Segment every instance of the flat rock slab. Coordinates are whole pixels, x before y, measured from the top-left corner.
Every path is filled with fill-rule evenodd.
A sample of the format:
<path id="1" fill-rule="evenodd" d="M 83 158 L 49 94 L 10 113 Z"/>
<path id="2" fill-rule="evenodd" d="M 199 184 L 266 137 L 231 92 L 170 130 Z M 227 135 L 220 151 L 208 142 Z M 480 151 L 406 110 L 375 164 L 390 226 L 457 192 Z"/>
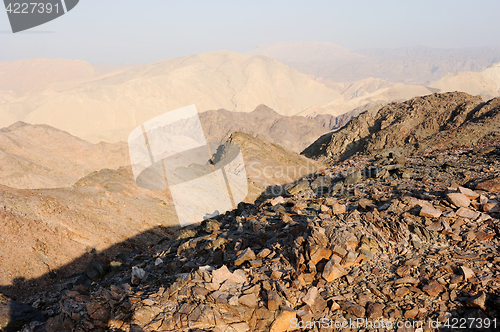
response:
<path id="1" fill-rule="evenodd" d="M 422 204 L 422 207 L 420 212 L 420 216 L 424 217 L 433 218 L 438 218 L 441 216 L 442 212 L 431 205 L 429 204 Z"/>
<path id="2" fill-rule="evenodd" d="M 476 212 L 464 207 L 460 207 L 456 212 L 457 215 L 463 217 L 463 218 L 476 219 L 480 216 L 480 213 Z"/>
<path id="3" fill-rule="evenodd" d="M 453 204 L 458 207 L 468 207 L 470 204 L 470 199 L 465 195 L 461 193 L 448 193 L 447 196 L 448 200 Z"/>
<path id="4" fill-rule="evenodd" d="M 500 177 L 499 177 L 479 183 L 475 188 L 477 190 L 482 190 L 490 192 L 500 192 Z"/>

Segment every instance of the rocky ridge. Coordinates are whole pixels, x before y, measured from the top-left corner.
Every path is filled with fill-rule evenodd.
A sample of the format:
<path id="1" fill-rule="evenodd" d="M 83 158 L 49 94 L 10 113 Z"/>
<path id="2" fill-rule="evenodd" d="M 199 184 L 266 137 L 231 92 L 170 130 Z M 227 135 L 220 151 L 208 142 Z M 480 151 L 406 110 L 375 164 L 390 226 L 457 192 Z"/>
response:
<path id="1" fill-rule="evenodd" d="M 332 130 L 336 127 L 337 122 L 335 117 L 331 115 L 323 115 L 319 118 L 309 118 L 298 116 L 284 116 L 279 114 L 265 105 L 259 105 L 251 112 L 233 112 L 222 109 L 212 111 L 208 111 L 200 114 L 200 121 L 203 128 L 207 141 L 212 142 L 221 142 L 225 141 L 235 132 L 242 132 L 281 146 L 289 150 L 299 153 L 305 148 L 315 141 L 318 137 Z"/>
<path id="2" fill-rule="evenodd" d="M 500 98 L 494 98 L 485 103 L 481 98 L 458 92 L 438 93 L 426 96 L 414 98 L 402 103 L 396 102 L 383 107 L 379 110 L 375 109 L 365 112 L 354 118 L 345 126 L 338 131 L 324 135 L 302 152 L 305 156 L 328 162 L 343 160 L 357 153 L 364 153 L 373 154 L 383 151 L 397 151 L 405 155 L 413 153 L 431 152 L 436 150 L 494 142 L 500 139 Z"/>
<path id="3" fill-rule="evenodd" d="M 494 331 L 493 320 L 500 318 L 500 264 L 499 251 L 500 151 L 499 146 L 484 145 L 469 149 L 453 149 L 426 155 L 404 157 L 394 153 L 354 158 L 285 186 L 282 196 L 270 197 L 259 205 L 241 204 L 237 209 L 215 219 L 182 229 L 147 252 L 134 251 L 118 255 L 99 275 L 89 273 L 93 266 L 103 266 L 98 260 L 90 264 L 87 272 L 62 281 L 53 290 L 34 296 L 27 302 L 45 316 L 46 322 L 31 321 L 22 331 L 104 331 L 291 331 L 323 318 L 336 322 L 362 319 L 390 322 L 397 331 L 431 331 L 438 324 L 446 330 L 446 323 L 455 318 L 469 318 L 469 331 L 479 327 L 479 319 L 490 319 L 490 326 L 482 331 Z M 396 328 L 401 321 L 426 322 L 421 328 Z M 325 331 L 330 329 L 310 327 L 310 331 Z M 369 330 L 365 325 L 357 330 Z"/>

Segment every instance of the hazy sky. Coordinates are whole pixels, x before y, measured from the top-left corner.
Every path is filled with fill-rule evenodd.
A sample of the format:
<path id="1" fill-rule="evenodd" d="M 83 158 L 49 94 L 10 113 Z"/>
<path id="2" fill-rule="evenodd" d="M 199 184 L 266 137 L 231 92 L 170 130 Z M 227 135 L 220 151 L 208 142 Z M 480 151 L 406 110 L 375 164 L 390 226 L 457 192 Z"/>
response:
<path id="1" fill-rule="evenodd" d="M 0 62 L 36 57 L 82 59 L 90 62 L 131 63 L 146 63 L 174 57 L 223 49 L 244 53 L 265 42 L 309 40 L 327 41 L 355 50 L 360 48 L 387 47 L 392 48 L 419 45 L 444 48 L 500 46 L 500 0 L 403 0 L 285 1 L 249 1 L 235 0 L 231 1 L 107 0 L 80 0 L 79 4 L 71 11 L 58 19 L 22 33 L 12 34 L 6 12 L 0 9 Z"/>

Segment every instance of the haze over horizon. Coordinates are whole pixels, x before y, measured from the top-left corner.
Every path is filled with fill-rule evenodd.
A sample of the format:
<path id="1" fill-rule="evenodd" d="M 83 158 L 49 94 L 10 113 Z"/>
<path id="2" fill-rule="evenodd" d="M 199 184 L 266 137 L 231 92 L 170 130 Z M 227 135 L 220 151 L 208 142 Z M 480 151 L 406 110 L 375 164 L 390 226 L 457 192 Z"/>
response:
<path id="1" fill-rule="evenodd" d="M 102 2 L 84 0 L 71 12 L 57 19 L 23 33 L 11 34 L 6 11 L 0 10 L 0 62 L 31 58 L 57 58 L 80 59 L 93 63 L 108 62 L 113 64 L 130 63 L 148 63 L 165 59 L 226 49 L 233 52 L 245 53 L 264 43 L 303 40 L 326 41 L 354 50 L 369 48 L 394 48 L 420 45 L 437 48 L 500 47 L 498 35 L 500 24 L 496 16 L 500 9 L 500 3 L 486 0 L 477 1 L 473 4 L 468 1 L 417 1 L 397 2 L 393 1 L 319 2 L 309 3 L 297 1 L 275 2 L 254 1 L 245 3 L 224 1 L 210 2 L 195 1 L 185 2 L 155 2 L 143 3 L 113 0 Z M 138 7 L 150 6 L 150 10 Z"/>

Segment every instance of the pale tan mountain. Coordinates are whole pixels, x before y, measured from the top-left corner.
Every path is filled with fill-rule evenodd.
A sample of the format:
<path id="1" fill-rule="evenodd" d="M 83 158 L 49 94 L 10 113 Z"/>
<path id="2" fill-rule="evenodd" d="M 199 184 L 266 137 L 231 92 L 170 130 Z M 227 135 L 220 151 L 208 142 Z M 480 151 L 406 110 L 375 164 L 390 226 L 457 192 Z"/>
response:
<path id="1" fill-rule="evenodd" d="M 388 82 L 387 87 L 382 87 L 370 93 L 363 87 L 357 90 L 354 88 L 352 92 L 341 99 L 338 99 L 324 105 L 312 107 L 299 114 L 304 116 L 312 114 L 331 114 L 335 116 L 341 115 L 353 110 L 365 110 L 392 102 L 397 101 L 403 101 L 418 96 L 427 95 L 439 91 L 439 89 L 422 86 L 399 84 L 389 84 Z M 359 94 L 356 98 L 355 96 Z"/>
<path id="2" fill-rule="evenodd" d="M 104 143 L 92 144 L 73 136 L 66 132 L 44 125 L 31 125 L 22 122 L 18 122 L 8 127 L 0 130 L 0 184 L 14 188 L 27 189 L 64 187 L 71 186 L 80 178 L 91 172 L 105 168 L 117 169 L 122 166 L 129 164 L 128 148 L 125 143 Z"/>
<path id="3" fill-rule="evenodd" d="M 79 82 L 95 77 L 99 72 L 92 67 L 89 63 L 81 60 L 57 59 L 41 59 L 27 59 L 0 63 L 0 92 L 5 91 L 10 91 L 15 98 L 41 93 L 47 90 L 57 91 L 59 89 L 64 89 L 75 85 Z M 2 102 L 2 98 L 0 93 L 0 102 Z"/>
<path id="4" fill-rule="evenodd" d="M 133 66 L 117 70 L 95 77 L 97 71 L 90 65 L 82 61 L 70 61 L 39 59 L 32 60 L 39 66 L 31 66 L 28 60 L 11 63 L 6 76 L 13 80 L 11 87 L 5 79 L 4 86 L 11 90 L 0 90 L 0 126 L 6 126 L 20 120 L 32 123 L 41 123 L 50 125 L 92 142 L 106 141 L 111 142 L 125 141 L 132 130 L 149 119 L 171 110 L 194 103 L 200 112 L 216 109 L 225 109 L 231 112 L 250 112 L 261 104 L 265 104 L 281 115 L 296 115 L 313 117 L 320 114 L 342 115 L 352 111 L 356 113 L 395 101 L 400 101 L 441 91 L 463 91 L 489 98 L 499 95 L 499 69 L 495 64 L 478 73 L 463 73 L 447 76 L 428 87 L 419 85 L 407 85 L 371 77 L 351 83 L 342 83 L 302 74 L 277 61 L 264 56 L 252 56 L 224 51 L 220 51 L 166 60 L 147 65 Z M 340 59 L 352 58 L 352 52 L 334 45 L 326 46 L 316 43 L 282 44 L 268 48 L 269 52 L 288 54 L 287 60 L 303 60 L 307 58 L 307 45 L 311 50 L 310 57 L 319 61 L 335 54 Z M 297 152 L 298 147 L 284 135 L 281 144 Z M 63 63 L 64 76 L 53 69 L 59 62 Z M 235 130 L 254 133 L 236 124 Z M 288 52 L 304 45 L 302 53 Z M 35 78 L 29 86 L 25 84 L 29 77 Z M 279 144 L 272 136 L 263 138 Z M 223 136 L 227 138 L 230 133 L 224 125 L 226 132 Z M 293 144 L 283 143 L 286 139 Z M 216 132 L 215 137 L 222 136 Z"/>
<path id="5" fill-rule="evenodd" d="M 328 79 L 316 78 L 316 80 L 338 91 L 343 97 L 335 100 L 323 105 L 316 105 L 299 114 L 302 115 L 331 114 L 335 116 L 341 115 L 353 110 L 367 110 L 372 108 L 376 108 L 391 102 L 404 101 L 419 96 L 423 96 L 438 92 L 452 92 L 457 91 L 482 96 L 485 100 L 500 96 L 500 62 L 487 67 L 478 72 L 463 72 L 452 74 L 448 74 L 439 80 L 427 86 L 419 85 L 411 85 L 391 82 L 375 78 L 369 78 L 360 80 L 353 83 L 338 83 Z"/>
<path id="6" fill-rule="evenodd" d="M 339 93 L 273 59 L 261 56 L 250 56 L 224 51 L 220 51 L 161 61 L 153 64 L 130 67 L 117 72 L 109 73 L 70 89 L 1 104 L 0 111 L 9 120 L 9 114 L 29 123 L 43 123 L 67 131 L 76 136 L 95 142 L 102 140 L 112 141 L 125 140 L 133 128 L 158 115 L 194 103 L 199 111 L 223 108 L 231 111 L 250 112 L 263 103 L 283 115 L 294 115 L 314 105 L 323 104 L 340 97 Z"/>
<path id="7" fill-rule="evenodd" d="M 456 91 L 465 92 L 472 95 L 481 95 L 485 100 L 500 96 L 500 63 L 496 63 L 483 69 L 479 72 L 463 72 L 455 74 L 449 74 L 445 76 L 440 80 L 431 84 L 430 86 L 445 92 L 451 92 Z"/>

